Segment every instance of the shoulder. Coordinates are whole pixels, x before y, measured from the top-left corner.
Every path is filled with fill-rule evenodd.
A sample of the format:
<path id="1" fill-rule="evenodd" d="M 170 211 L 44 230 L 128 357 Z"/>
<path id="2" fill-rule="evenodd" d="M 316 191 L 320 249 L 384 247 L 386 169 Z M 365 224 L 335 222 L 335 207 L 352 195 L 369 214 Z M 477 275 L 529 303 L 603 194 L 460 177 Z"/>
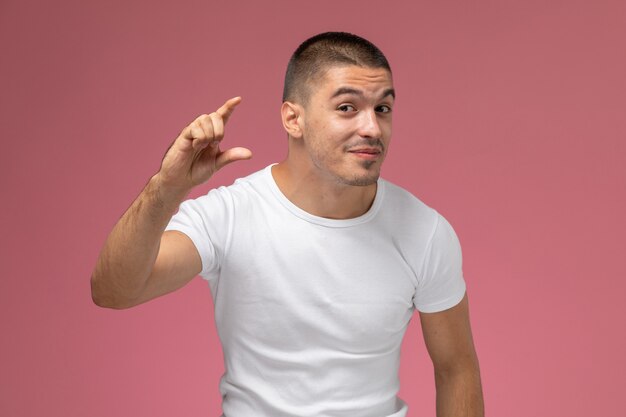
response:
<path id="1" fill-rule="evenodd" d="M 407 190 L 383 179 L 384 189 L 384 203 L 380 210 L 382 214 L 381 219 L 386 229 L 391 232 L 402 247 L 411 248 L 418 248 L 421 253 L 434 250 L 452 249 L 456 252 L 459 245 L 457 236 L 450 222 L 438 211 Z"/>
<path id="2" fill-rule="evenodd" d="M 204 195 L 192 200 L 202 205 L 224 205 L 228 206 L 232 204 L 240 204 L 245 200 L 256 193 L 264 193 L 264 189 L 267 188 L 267 167 L 247 176 L 238 178 L 231 185 L 224 185 L 211 189 Z"/>
<path id="3" fill-rule="evenodd" d="M 411 192 L 387 180 L 381 179 L 381 182 L 384 188 L 384 203 L 383 212 L 393 219 L 397 222 L 402 222 L 405 227 L 409 227 L 413 226 L 421 229 L 434 231 L 440 215 L 435 209 L 429 206 Z"/>
<path id="4" fill-rule="evenodd" d="M 263 194 L 269 190 L 271 175 L 271 170 L 270 172 L 271 165 L 270 165 L 247 176 L 236 179 L 233 184 L 230 185 L 223 188 L 222 192 L 230 194 L 234 198 L 244 198 L 251 195 Z"/>
<path id="5" fill-rule="evenodd" d="M 254 194 L 257 189 L 262 188 L 263 169 L 261 170 L 242 178 L 237 179 L 234 183 L 226 186 L 225 185 L 210 189 L 207 193 L 195 198 L 188 199 L 181 203 L 177 212 L 170 223 L 174 223 L 183 219 L 188 219 L 187 221 L 206 227 L 211 224 L 225 224 L 232 220 L 236 213 L 247 206 L 256 204 L 250 196 Z"/>

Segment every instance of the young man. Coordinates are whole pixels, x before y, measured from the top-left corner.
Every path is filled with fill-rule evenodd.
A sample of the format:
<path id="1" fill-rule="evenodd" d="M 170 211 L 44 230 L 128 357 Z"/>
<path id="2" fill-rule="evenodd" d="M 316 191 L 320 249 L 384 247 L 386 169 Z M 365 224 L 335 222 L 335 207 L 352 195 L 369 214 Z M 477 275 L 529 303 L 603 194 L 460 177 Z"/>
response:
<path id="1" fill-rule="evenodd" d="M 384 55 L 371 43 L 352 34 L 322 33 L 302 43 L 288 64 L 281 115 L 288 138 L 287 159 L 194 200 L 183 201 L 191 188 L 208 180 L 214 172 L 230 162 L 251 158 L 251 152 L 244 148 L 220 149 L 225 126 L 241 98 L 230 99 L 214 113 L 200 116 L 182 131 L 165 154 L 161 167 L 109 235 L 91 278 L 93 300 L 102 307 L 128 308 L 180 288 L 199 274 L 207 280 L 214 298 L 216 323 L 224 354 L 226 371 L 220 382 L 225 417 L 329 416 L 398 417 L 407 414 L 407 405 L 396 395 L 399 389 L 398 372 L 401 340 L 414 310 L 418 308 L 426 345 L 434 364 L 438 417 L 484 415 L 479 369 L 471 333 L 459 242 L 452 228 L 444 218 L 408 192 L 378 177 L 390 144 L 394 92 L 390 67 Z"/>

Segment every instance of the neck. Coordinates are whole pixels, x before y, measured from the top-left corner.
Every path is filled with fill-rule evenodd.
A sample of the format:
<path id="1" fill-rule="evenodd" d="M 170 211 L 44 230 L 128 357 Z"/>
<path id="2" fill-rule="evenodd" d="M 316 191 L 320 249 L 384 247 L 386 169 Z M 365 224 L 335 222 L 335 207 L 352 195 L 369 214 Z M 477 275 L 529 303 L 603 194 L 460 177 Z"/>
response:
<path id="1" fill-rule="evenodd" d="M 322 177 L 312 168 L 302 169 L 303 165 L 288 159 L 272 167 L 272 175 L 281 192 L 295 205 L 312 215 L 332 219 L 346 219 L 358 217 L 366 213 L 371 206 L 376 195 L 377 187 L 376 183 L 366 186 L 354 186 L 343 184 L 336 180 Z"/>

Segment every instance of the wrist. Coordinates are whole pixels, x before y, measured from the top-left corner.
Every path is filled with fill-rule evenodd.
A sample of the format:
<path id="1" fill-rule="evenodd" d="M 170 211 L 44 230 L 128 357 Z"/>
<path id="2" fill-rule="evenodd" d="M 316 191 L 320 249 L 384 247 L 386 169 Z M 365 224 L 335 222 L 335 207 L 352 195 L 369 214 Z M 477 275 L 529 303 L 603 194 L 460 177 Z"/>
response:
<path id="1" fill-rule="evenodd" d="M 173 184 L 167 181 L 158 173 L 151 177 L 146 188 L 150 195 L 159 206 L 162 206 L 172 213 L 176 211 L 181 203 L 183 202 L 191 190 L 192 187 L 187 187 L 176 184 Z"/>

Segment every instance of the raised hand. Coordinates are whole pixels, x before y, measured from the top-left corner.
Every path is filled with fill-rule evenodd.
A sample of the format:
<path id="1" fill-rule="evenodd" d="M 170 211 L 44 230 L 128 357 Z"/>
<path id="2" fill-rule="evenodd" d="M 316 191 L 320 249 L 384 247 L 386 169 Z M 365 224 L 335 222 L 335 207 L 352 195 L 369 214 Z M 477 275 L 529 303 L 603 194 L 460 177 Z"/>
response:
<path id="1" fill-rule="evenodd" d="M 218 170 L 232 161 L 250 159 L 252 155 L 250 149 L 239 147 L 230 148 L 224 151 L 220 150 L 220 143 L 224 136 L 224 128 L 235 108 L 241 101 L 241 97 L 235 97 L 227 101 L 213 113 L 201 115 L 188 125 L 175 140 L 165 154 L 158 175 L 162 185 L 172 188 L 183 190 L 189 190 L 193 187 L 205 182 Z"/>

